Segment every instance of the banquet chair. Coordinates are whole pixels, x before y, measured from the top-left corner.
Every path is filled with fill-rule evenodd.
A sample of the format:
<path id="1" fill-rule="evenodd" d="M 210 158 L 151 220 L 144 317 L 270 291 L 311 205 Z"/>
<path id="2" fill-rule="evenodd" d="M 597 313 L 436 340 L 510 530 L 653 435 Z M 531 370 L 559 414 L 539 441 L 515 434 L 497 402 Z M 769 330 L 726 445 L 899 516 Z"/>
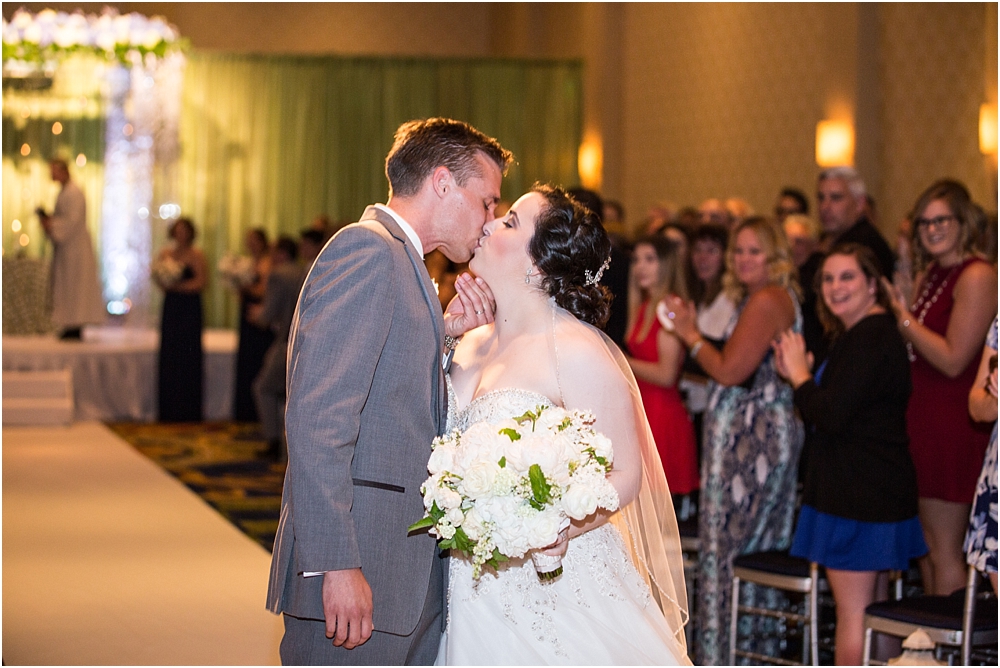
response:
<path id="1" fill-rule="evenodd" d="M 868 605 L 864 620 L 865 630 L 863 656 L 863 665 L 875 665 L 871 658 L 872 645 L 874 632 L 905 638 L 918 629 L 923 629 L 939 648 L 952 647 L 951 655 L 960 652 L 961 665 L 970 665 L 973 647 L 997 645 L 997 600 L 991 593 L 987 598 L 977 597 L 977 585 L 980 574 L 973 566 L 969 566 L 966 588 L 958 590 L 950 596 L 919 596 L 896 601 L 880 602 Z M 994 655 L 992 665 L 996 664 Z"/>
<path id="2" fill-rule="evenodd" d="M 819 596 L 821 588 L 827 586 L 822 570 L 816 563 L 789 555 L 788 551 L 771 551 L 742 555 L 735 559 L 733 565 L 732 595 L 729 646 L 729 665 L 735 665 L 737 656 L 761 662 L 785 665 L 819 665 Z M 808 628 L 808 643 L 803 632 L 802 663 L 795 663 L 782 658 L 737 649 L 737 630 L 740 615 L 763 616 L 794 623 Z M 805 595 L 805 610 L 801 613 L 791 609 L 774 609 L 754 607 L 740 604 L 740 583 L 750 583 Z"/>

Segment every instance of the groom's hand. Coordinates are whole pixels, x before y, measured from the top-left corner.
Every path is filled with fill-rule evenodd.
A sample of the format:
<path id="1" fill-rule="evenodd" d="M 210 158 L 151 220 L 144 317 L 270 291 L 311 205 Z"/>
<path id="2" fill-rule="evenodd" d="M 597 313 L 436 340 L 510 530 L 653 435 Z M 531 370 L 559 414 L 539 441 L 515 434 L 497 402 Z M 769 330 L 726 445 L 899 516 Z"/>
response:
<path id="1" fill-rule="evenodd" d="M 328 571 L 324 575 L 322 591 L 326 628 L 326 637 L 333 640 L 333 645 L 350 650 L 366 642 L 371 636 L 373 629 L 373 606 L 371 589 L 360 568 Z"/>
<path id="2" fill-rule="evenodd" d="M 463 273 L 456 279 L 455 286 L 457 294 L 448 305 L 444 313 L 445 333 L 449 336 L 457 338 L 469 331 L 476 328 L 493 322 L 496 309 L 495 300 L 489 287 L 481 278 L 473 278 L 469 273 Z"/>

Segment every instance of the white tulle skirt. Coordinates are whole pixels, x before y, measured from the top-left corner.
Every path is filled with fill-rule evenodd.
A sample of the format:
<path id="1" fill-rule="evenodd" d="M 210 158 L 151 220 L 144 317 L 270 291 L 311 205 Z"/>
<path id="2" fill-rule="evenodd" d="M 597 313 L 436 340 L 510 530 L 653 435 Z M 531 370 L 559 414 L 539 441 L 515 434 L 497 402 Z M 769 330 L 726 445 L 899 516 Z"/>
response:
<path id="1" fill-rule="evenodd" d="M 504 563 L 498 573 L 485 571 L 478 582 L 473 580 L 471 562 L 460 558 L 450 558 L 448 620 L 436 665 L 691 665 L 680 644 L 676 641 L 648 588 L 626 555 L 623 541 L 615 528 L 607 524 L 572 540 L 563 562 L 564 574 L 552 583 L 540 584 L 530 558 Z"/>

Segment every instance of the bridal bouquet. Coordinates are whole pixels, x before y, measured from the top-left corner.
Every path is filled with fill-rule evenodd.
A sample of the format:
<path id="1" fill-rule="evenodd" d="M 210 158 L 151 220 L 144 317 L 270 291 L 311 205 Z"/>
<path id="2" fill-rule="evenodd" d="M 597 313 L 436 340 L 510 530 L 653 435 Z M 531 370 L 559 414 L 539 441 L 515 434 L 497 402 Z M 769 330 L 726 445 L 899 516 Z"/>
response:
<path id="1" fill-rule="evenodd" d="M 184 271 L 184 265 L 169 255 L 163 255 L 156 260 L 151 267 L 151 271 L 153 275 L 161 285 L 168 288 L 171 287 L 179 281 Z"/>
<path id="2" fill-rule="evenodd" d="M 254 283 L 256 279 L 256 267 L 252 257 L 226 254 L 219 260 L 218 270 L 223 281 L 233 290 L 237 291 Z"/>
<path id="3" fill-rule="evenodd" d="M 421 487 L 426 513 L 424 518 L 410 526 L 410 531 L 426 528 L 438 538 L 442 549 L 453 549 L 472 557 L 474 577 L 478 579 L 485 564 L 495 569 L 499 563 L 552 544 L 571 519 L 582 520 L 600 508 L 613 511 L 620 505 L 617 493 L 606 477 L 613 464 L 611 440 L 592 429 L 595 418 L 591 413 L 541 406 L 518 417 L 497 423 L 478 422 L 463 433 L 456 431 L 434 440 L 428 466 L 430 476 Z M 558 560 L 548 568 L 535 561 L 541 580 L 557 577 L 563 570 Z"/>

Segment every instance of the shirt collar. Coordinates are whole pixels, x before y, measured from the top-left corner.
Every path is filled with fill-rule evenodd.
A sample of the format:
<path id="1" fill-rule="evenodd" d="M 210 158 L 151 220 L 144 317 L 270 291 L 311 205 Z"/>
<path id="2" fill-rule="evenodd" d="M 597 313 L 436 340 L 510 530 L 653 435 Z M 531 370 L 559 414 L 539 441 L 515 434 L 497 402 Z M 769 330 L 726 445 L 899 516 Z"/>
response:
<path id="1" fill-rule="evenodd" d="M 399 214 L 384 204 L 377 203 L 374 206 L 390 215 L 403 231 L 407 237 L 414 246 L 421 258 L 425 257 L 422 242 L 413 229 Z"/>

